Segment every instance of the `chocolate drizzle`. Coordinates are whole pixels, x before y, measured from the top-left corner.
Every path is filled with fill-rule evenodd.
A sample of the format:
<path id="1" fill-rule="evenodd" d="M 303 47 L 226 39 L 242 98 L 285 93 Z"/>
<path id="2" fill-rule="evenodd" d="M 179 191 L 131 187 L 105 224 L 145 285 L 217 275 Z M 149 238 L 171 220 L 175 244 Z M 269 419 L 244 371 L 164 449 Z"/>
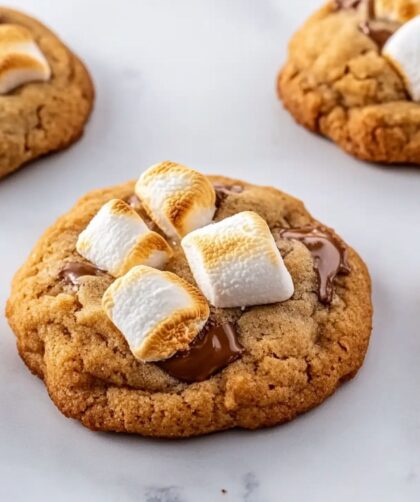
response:
<path id="1" fill-rule="evenodd" d="M 79 281 L 80 277 L 89 275 L 94 276 L 99 275 L 103 272 L 92 265 L 86 263 L 76 262 L 69 262 L 64 265 L 58 276 L 65 282 L 74 286 L 78 286 L 80 283 Z"/>
<path id="2" fill-rule="evenodd" d="M 319 279 L 319 286 L 318 295 L 321 302 L 327 304 L 331 303 L 334 291 L 334 280 L 337 274 L 347 274 L 351 271 L 347 259 L 347 249 L 343 242 L 331 231 L 323 227 L 315 227 L 310 226 L 306 227 L 289 229 L 283 229 L 278 233 L 282 239 L 297 240 L 303 243 L 309 249 L 314 261 L 314 267 L 317 272 Z"/>
<path id="3" fill-rule="evenodd" d="M 237 359 L 242 352 L 242 348 L 238 340 L 234 326 L 230 323 L 217 326 L 208 324 L 198 336 L 191 345 L 188 351 L 179 353 L 167 360 L 159 362 L 156 364 L 169 374 L 179 380 L 191 383 L 205 380 Z"/>

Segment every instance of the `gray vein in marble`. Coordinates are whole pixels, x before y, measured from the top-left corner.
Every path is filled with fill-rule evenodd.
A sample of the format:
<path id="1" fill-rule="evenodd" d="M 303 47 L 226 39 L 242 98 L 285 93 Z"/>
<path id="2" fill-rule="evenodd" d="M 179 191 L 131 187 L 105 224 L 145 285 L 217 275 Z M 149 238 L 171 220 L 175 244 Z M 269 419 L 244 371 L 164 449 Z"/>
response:
<path id="1" fill-rule="evenodd" d="M 144 502 L 185 502 L 185 500 L 180 493 L 180 488 L 176 486 L 169 486 L 165 487 L 147 487 L 144 494 L 145 496 Z"/>
<path id="2" fill-rule="evenodd" d="M 256 476 L 254 472 L 247 472 L 243 477 L 242 483 L 244 487 L 243 498 L 243 502 L 256 502 L 261 500 L 258 495 L 259 487 L 260 487 L 260 483 Z"/>

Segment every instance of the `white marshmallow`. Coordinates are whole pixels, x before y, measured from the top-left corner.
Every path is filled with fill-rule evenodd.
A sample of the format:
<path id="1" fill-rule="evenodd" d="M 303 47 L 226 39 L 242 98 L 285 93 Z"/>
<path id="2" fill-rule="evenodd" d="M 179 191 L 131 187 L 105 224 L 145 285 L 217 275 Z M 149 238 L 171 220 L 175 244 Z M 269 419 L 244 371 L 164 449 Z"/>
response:
<path id="1" fill-rule="evenodd" d="M 420 0 L 374 0 L 374 13 L 376 19 L 381 19 L 399 23 L 404 23 L 420 14 Z"/>
<path id="2" fill-rule="evenodd" d="M 94 217 L 86 228 L 79 236 L 76 246 L 77 251 L 85 258 L 95 264 L 99 269 L 107 271 L 112 275 L 116 277 L 125 273 L 133 266 L 143 264 L 161 269 L 172 255 L 172 249 L 162 236 L 150 230 L 135 210 L 122 200 L 114 199 L 105 204 Z"/>
<path id="3" fill-rule="evenodd" d="M 21 26 L 10 24 L 0 24 L 0 94 L 5 94 L 23 84 L 34 81 L 48 81 L 51 75 L 51 71 L 48 63 L 45 57 L 34 40 L 29 30 Z"/>
<path id="4" fill-rule="evenodd" d="M 203 328 L 209 317 L 209 307 L 206 300 L 197 288 L 187 282 L 171 272 L 163 272 L 146 266 L 138 266 L 133 268 L 125 275 L 114 282 L 106 291 L 103 297 L 102 304 L 107 315 L 127 340 L 131 350 L 136 358 L 143 361 L 155 361 L 169 358 L 178 351 L 187 349 L 192 341 Z"/>
<path id="5" fill-rule="evenodd" d="M 214 188 L 206 176 L 182 165 L 171 162 L 164 162 L 151 167 L 140 176 L 135 188 L 136 195 L 140 198 L 149 216 L 168 236 L 177 239 L 196 229 L 208 224 L 214 217 L 216 197 Z"/>
<path id="6" fill-rule="evenodd" d="M 383 49 L 383 54 L 401 75 L 405 82 L 408 91 L 411 97 L 415 101 L 420 101 L 420 15 L 405 24 L 394 33 L 387 41 Z"/>
<path id="7" fill-rule="evenodd" d="M 293 295 L 294 288 L 292 279 L 284 263 L 267 223 L 257 214 L 251 211 L 245 211 L 190 233 L 181 242 L 194 277 L 199 287 L 211 304 L 217 307 L 240 307 L 286 301 Z"/>

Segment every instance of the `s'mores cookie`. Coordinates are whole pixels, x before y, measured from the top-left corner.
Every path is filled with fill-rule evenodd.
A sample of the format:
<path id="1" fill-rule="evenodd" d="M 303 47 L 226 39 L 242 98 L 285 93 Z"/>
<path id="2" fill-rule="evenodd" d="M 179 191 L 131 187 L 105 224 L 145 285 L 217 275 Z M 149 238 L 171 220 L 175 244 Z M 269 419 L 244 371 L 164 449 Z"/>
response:
<path id="1" fill-rule="evenodd" d="M 329 138 L 350 154 L 365 160 L 390 164 L 412 163 L 420 165 L 420 76 L 419 72 L 420 50 L 420 0 L 331 0 L 308 20 L 290 40 L 287 60 L 278 77 L 277 86 L 279 96 L 296 121 L 311 130 Z"/>
<path id="2" fill-rule="evenodd" d="M 237 427 L 252 429 L 283 423 L 321 403 L 343 382 L 353 377 L 362 363 L 368 346 L 372 319 L 369 273 L 360 257 L 332 230 L 315 220 L 298 200 L 278 190 L 220 176 L 207 176 L 175 163 L 166 163 L 148 170 L 135 182 L 89 193 L 46 232 L 15 277 L 7 307 L 7 318 L 17 338 L 19 353 L 30 369 L 44 380 L 51 398 L 62 412 L 94 430 L 121 431 L 151 436 L 184 437 Z M 147 245 L 147 238 L 154 233 L 159 236 L 165 250 L 156 261 L 159 247 Z M 176 214 L 167 208 L 180 208 Z"/>
<path id="3" fill-rule="evenodd" d="M 36 20 L 22 13 L 0 6 L 0 145 L 1 149 L 0 164 L 0 178 L 12 172 L 28 162 L 48 153 L 63 149 L 71 144 L 81 136 L 93 106 L 94 92 L 92 81 L 84 65 L 49 29 Z"/>

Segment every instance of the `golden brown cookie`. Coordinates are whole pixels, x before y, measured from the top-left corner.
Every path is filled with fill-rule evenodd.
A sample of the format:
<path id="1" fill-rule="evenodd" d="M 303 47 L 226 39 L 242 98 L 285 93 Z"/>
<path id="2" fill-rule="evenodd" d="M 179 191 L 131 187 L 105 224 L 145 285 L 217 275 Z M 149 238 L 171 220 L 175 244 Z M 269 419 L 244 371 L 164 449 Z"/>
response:
<path id="1" fill-rule="evenodd" d="M 92 109 L 94 97 L 94 89 L 90 76 L 82 63 L 50 30 L 34 19 L 22 13 L 6 8 L 0 7 L 0 25 L 9 24 L 27 28 L 47 61 L 51 70 L 51 77 L 46 81 L 35 81 L 26 83 L 0 96 L 0 178 L 17 169 L 26 163 L 48 153 L 65 148 L 82 136 L 84 126 Z M 9 64 L 8 60 L 2 60 L 2 65 Z"/>
<path id="2" fill-rule="evenodd" d="M 356 252 L 334 237 L 341 259 L 337 277 L 328 285 L 321 285 L 315 265 L 322 268 L 322 260 L 313 260 L 320 248 L 311 249 L 291 234 L 291 228 L 314 228 L 315 233 L 328 230 L 312 218 L 300 201 L 271 187 L 262 187 L 218 176 L 211 176 L 209 180 L 218 188 L 216 222 L 241 211 L 254 210 L 267 221 L 293 280 L 295 289 L 293 297 L 281 303 L 244 308 L 211 308 L 210 319 L 215 326 L 230 322 L 237 340 L 231 339 L 229 348 L 231 355 L 226 366 L 210 376 L 198 373 L 194 383 L 182 377 L 182 357 L 155 364 L 136 360 L 125 339 L 108 318 L 101 305 L 103 293 L 115 278 L 92 267 L 75 250 L 78 236 L 103 204 L 113 198 L 126 199 L 144 216 L 140 202 L 133 196 L 134 182 L 89 193 L 47 230 L 15 277 L 7 307 L 7 318 L 16 335 L 19 353 L 31 371 L 44 380 L 53 401 L 66 416 L 78 419 L 93 430 L 123 431 L 153 436 L 176 437 L 197 435 L 235 427 L 255 429 L 285 422 L 319 404 L 336 390 L 341 383 L 353 377 L 363 362 L 371 330 L 372 315 L 370 278 L 365 265 Z M 193 284 L 193 278 L 180 244 L 171 241 L 174 253 L 166 268 Z M 198 372 L 205 369 L 206 360 L 196 360 Z M 198 352 L 205 341 L 200 341 L 194 350 Z"/>
<path id="3" fill-rule="evenodd" d="M 391 19 L 382 19 L 382 10 L 378 7 L 386 3 L 372 0 L 336 0 L 330 2 L 313 15 L 293 37 L 290 42 L 287 61 L 279 75 L 277 85 L 278 93 L 285 106 L 300 124 L 331 139 L 347 152 L 361 159 L 385 163 L 420 163 L 420 106 L 410 98 L 403 78 L 392 63 L 383 56 L 381 49 L 387 38 L 402 25 Z"/>

